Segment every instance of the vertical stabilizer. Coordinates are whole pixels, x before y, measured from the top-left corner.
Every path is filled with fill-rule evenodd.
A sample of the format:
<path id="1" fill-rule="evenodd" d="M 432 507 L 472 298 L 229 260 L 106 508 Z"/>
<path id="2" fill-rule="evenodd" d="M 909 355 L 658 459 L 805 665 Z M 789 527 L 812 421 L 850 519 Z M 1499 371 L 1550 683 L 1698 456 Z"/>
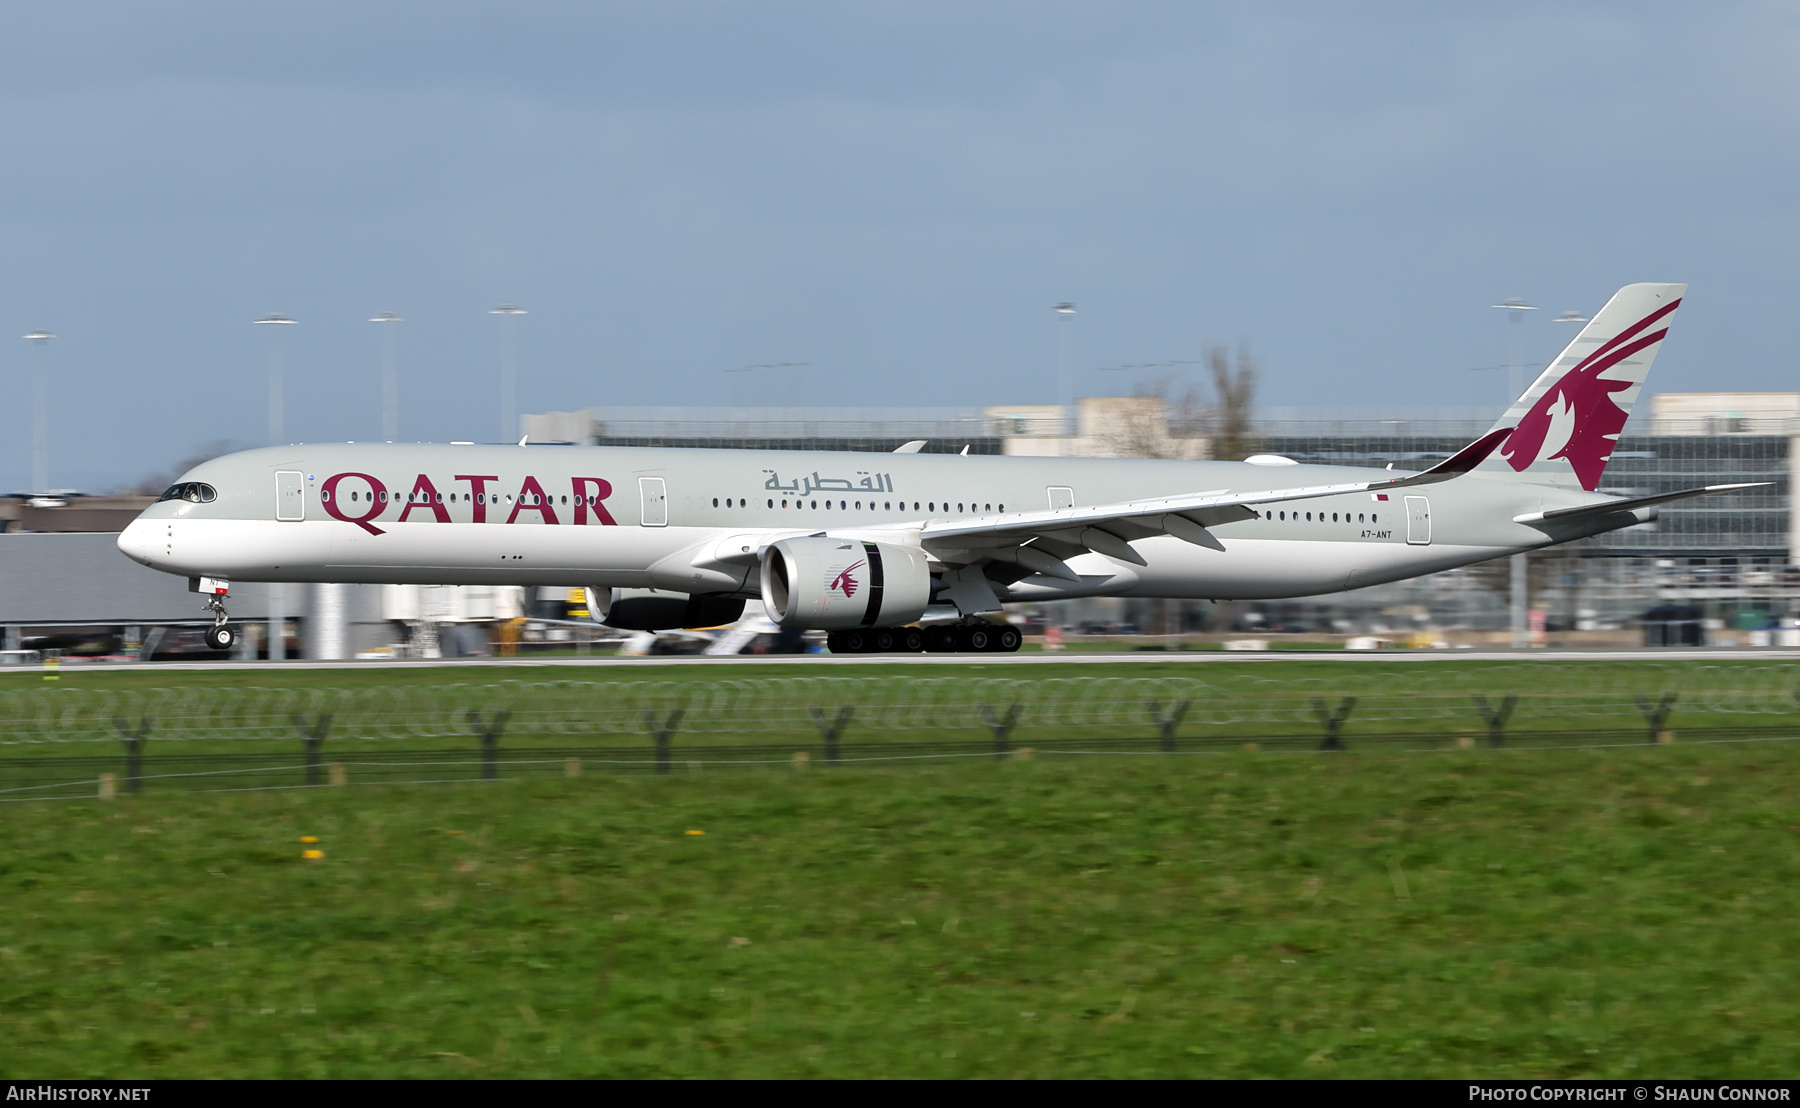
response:
<path id="1" fill-rule="evenodd" d="M 1494 426 L 1517 428 L 1495 453 L 1478 467 L 1481 472 L 1519 473 L 1532 480 L 1593 491 L 1597 487 L 1686 288 L 1683 284 L 1644 283 L 1627 286 L 1618 291 Z"/>

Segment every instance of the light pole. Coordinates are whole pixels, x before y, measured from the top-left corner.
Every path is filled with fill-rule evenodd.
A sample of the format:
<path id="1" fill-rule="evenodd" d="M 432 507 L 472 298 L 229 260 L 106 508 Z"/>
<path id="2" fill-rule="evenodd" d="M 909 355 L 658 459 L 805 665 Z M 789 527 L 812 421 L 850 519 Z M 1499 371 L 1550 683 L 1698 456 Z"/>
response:
<path id="1" fill-rule="evenodd" d="M 1537 309 L 1518 297 L 1509 297 L 1506 301 L 1491 307 L 1508 311 L 1509 337 L 1509 404 L 1524 393 L 1523 372 L 1523 361 L 1521 327 L 1525 312 Z"/>
<path id="2" fill-rule="evenodd" d="M 1064 437 L 1073 438 L 1076 432 L 1076 418 L 1074 404 L 1074 344 L 1073 327 L 1076 308 L 1072 302 L 1061 302 L 1052 306 L 1058 317 L 1059 377 L 1059 402 L 1064 418 Z"/>
<path id="3" fill-rule="evenodd" d="M 294 320 L 276 312 L 256 321 L 256 325 L 270 325 L 268 378 L 269 396 L 269 445 L 280 445 L 285 437 L 283 422 L 283 386 L 280 336 L 284 327 L 295 324 Z M 267 625 L 268 657 L 270 661 L 285 660 L 285 588 L 281 582 L 267 584 L 268 596 L 268 614 Z"/>
<path id="4" fill-rule="evenodd" d="M 271 325 L 269 344 L 268 377 L 269 445 L 279 445 L 284 438 L 283 375 L 280 339 L 281 327 L 297 322 L 277 313 L 273 313 L 254 322 L 259 325 Z"/>
<path id="5" fill-rule="evenodd" d="M 1514 650 L 1529 647 L 1528 613 L 1528 559 L 1524 552 L 1509 557 L 1510 587 L 1510 641 Z M 1536 309 L 1518 297 L 1509 297 L 1506 301 L 1491 307 L 1508 311 L 1509 341 L 1509 381 L 1508 412 L 1523 393 L 1523 360 L 1521 330 L 1524 312 Z"/>
<path id="6" fill-rule="evenodd" d="M 513 431 L 517 430 L 518 419 L 516 409 L 516 370 L 514 346 L 514 317 L 528 313 L 511 302 L 507 302 L 489 312 L 502 316 L 503 324 L 502 347 L 501 400 L 502 441 L 511 441 Z"/>
<path id="7" fill-rule="evenodd" d="M 383 343 L 383 440 L 391 443 L 398 438 L 397 333 L 394 327 L 384 327 L 382 331 Z M 395 311 L 385 311 L 368 321 L 380 324 L 396 324 L 404 321 Z"/>
<path id="8" fill-rule="evenodd" d="M 57 336 L 45 330 L 37 330 L 22 337 L 34 344 L 33 491 L 40 494 L 48 493 L 48 396 L 47 343 Z"/>
<path id="9" fill-rule="evenodd" d="M 1578 557 L 1574 562 L 1575 573 L 1567 575 L 1573 592 L 1568 601 L 1570 623 L 1569 630 L 1579 630 L 1580 616 L 1581 564 Z M 1568 310 L 1559 315 L 1553 322 L 1575 325 L 1579 334 L 1581 325 L 1588 323 L 1590 319 L 1573 310 Z"/>

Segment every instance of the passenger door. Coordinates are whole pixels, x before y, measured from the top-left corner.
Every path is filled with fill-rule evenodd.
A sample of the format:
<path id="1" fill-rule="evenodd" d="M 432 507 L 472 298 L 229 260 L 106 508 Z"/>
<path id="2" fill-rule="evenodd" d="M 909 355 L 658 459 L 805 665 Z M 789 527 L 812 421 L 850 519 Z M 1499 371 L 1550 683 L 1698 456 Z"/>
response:
<path id="1" fill-rule="evenodd" d="M 1429 545 L 1431 541 L 1431 528 L 1428 498 L 1423 496 L 1404 496 L 1407 515 L 1407 543 L 1414 545 Z"/>
<path id="2" fill-rule="evenodd" d="M 666 527 L 668 515 L 666 487 L 664 479 L 655 477 L 641 477 L 639 481 L 641 498 L 641 524 L 647 527 Z"/>
<path id="3" fill-rule="evenodd" d="M 281 521 L 302 521 L 304 517 L 304 475 L 297 471 L 276 471 L 276 520 Z"/>

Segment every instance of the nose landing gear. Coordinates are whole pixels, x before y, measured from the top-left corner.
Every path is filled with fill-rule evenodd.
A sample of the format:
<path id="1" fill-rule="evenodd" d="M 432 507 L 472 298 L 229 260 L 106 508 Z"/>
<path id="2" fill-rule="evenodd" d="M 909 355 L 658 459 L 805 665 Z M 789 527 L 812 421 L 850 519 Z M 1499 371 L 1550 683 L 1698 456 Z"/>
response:
<path id="1" fill-rule="evenodd" d="M 208 594 L 204 608 L 214 615 L 214 625 L 204 633 L 204 641 L 209 648 L 215 650 L 229 650 L 236 641 L 236 634 L 228 625 L 228 615 L 224 602 L 228 594 L 228 585 L 222 582 L 209 582 L 212 586 Z"/>

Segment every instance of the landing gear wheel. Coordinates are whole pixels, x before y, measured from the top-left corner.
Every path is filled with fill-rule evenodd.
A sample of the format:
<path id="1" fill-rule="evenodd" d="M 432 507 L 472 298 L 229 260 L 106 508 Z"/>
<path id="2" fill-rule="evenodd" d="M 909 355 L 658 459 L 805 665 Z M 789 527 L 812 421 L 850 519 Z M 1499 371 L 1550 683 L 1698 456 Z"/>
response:
<path id="1" fill-rule="evenodd" d="M 896 634 L 898 642 L 896 649 L 905 652 L 914 653 L 923 652 L 926 647 L 925 633 L 919 628 L 908 627 L 897 630 Z"/>
<path id="2" fill-rule="evenodd" d="M 960 629 L 958 649 L 967 652 L 983 652 L 991 650 L 994 637 L 993 630 L 988 624 L 972 624 Z"/>
<path id="3" fill-rule="evenodd" d="M 892 629 L 880 628 L 869 633 L 871 638 L 870 652 L 883 653 L 893 652 L 896 648 L 898 633 Z"/>
<path id="4" fill-rule="evenodd" d="M 1022 636 L 1018 629 L 1009 624 L 998 629 L 994 637 L 992 649 L 998 652 L 1018 652 L 1022 643 Z"/>
<path id="5" fill-rule="evenodd" d="M 827 647 L 832 654 L 853 654 L 865 652 L 867 648 L 867 634 L 859 630 L 828 632 Z"/>
<path id="6" fill-rule="evenodd" d="M 212 627 L 205 632 L 204 637 L 207 646 L 212 650 L 219 651 L 230 649 L 236 640 L 236 634 L 227 626 L 220 625 Z"/>
<path id="7" fill-rule="evenodd" d="M 940 653 L 954 652 L 959 649 L 958 629 L 953 626 L 940 626 L 932 626 L 924 631 L 924 648 L 925 652 Z"/>

